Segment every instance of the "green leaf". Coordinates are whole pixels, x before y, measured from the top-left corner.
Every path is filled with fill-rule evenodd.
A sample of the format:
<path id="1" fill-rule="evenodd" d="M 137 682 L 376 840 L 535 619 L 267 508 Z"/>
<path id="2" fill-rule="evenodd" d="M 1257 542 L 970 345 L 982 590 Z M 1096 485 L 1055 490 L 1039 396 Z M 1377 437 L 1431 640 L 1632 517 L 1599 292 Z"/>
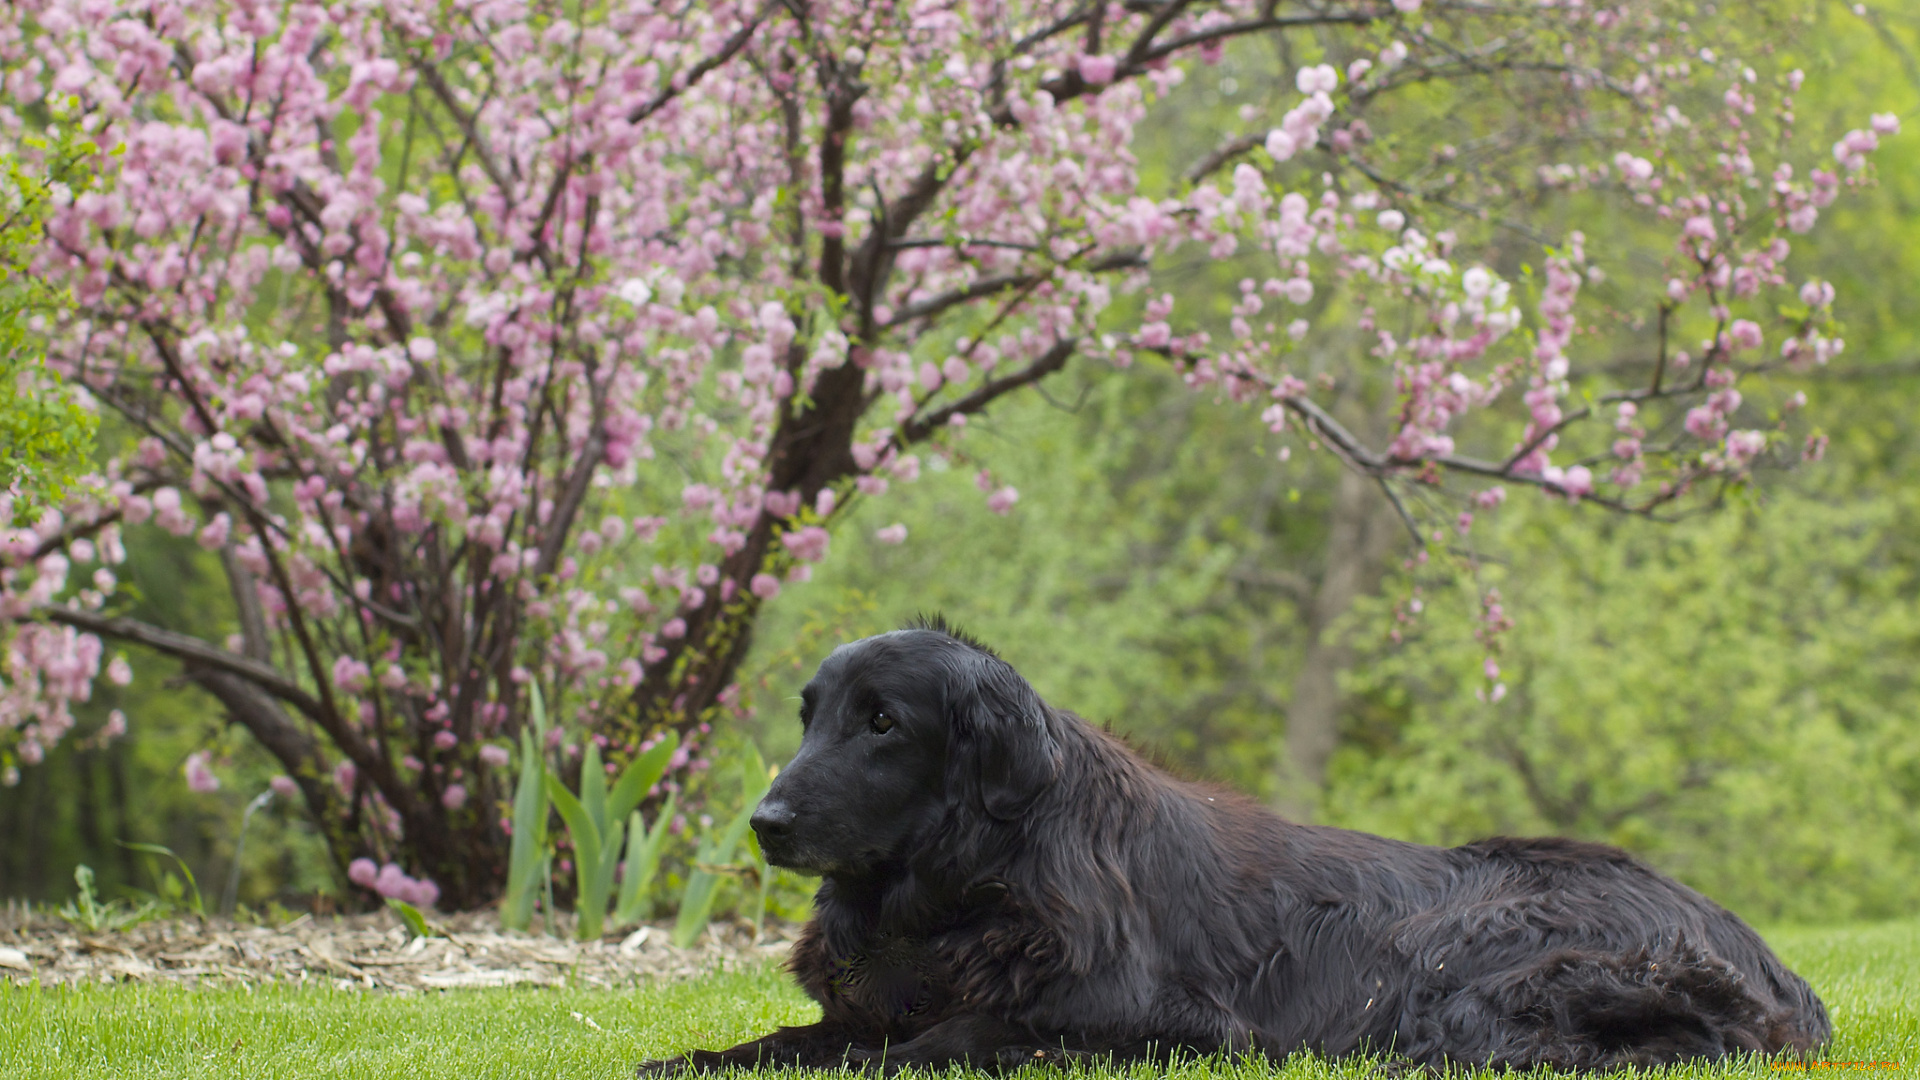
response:
<path id="1" fill-rule="evenodd" d="M 677 807 L 677 792 L 670 792 L 667 799 L 658 812 L 652 828 L 643 831 L 638 810 L 632 811 L 629 820 L 626 859 L 626 874 L 622 881 L 615 916 L 616 925 L 628 925 L 638 920 L 648 899 L 647 891 L 657 874 L 670 824 Z"/>
<path id="2" fill-rule="evenodd" d="M 697 866 L 689 875 L 673 937 L 674 945 L 683 948 L 690 947 L 708 923 L 720 875 L 698 868 L 699 864 L 720 865 L 729 861 L 748 829 L 753 811 L 772 780 L 757 749 L 749 742 L 742 750 L 742 804 L 717 838 L 703 843 L 695 861 Z"/>
<path id="3" fill-rule="evenodd" d="M 576 877 L 576 936 L 583 941 L 600 936 L 611 883 L 612 862 L 604 857 L 618 846 L 610 848 L 589 811 L 582 801 L 566 789 L 557 776 L 548 773 L 546 780 L 548 797 L 566 824 L 573 842 Z M 587 764 L 597 763 L 597 755 L 589 751 Z M 603 790 L 599 799 L 604 809 Z"/>
<path id="4" fill-rule="evenodd" d="M 601 847 L 601 833 L 578 798 L 566 789 L 557 776 L 547 773 L 545 780 L 548 799 L 564 821 L 573 841 L 577 864 L 583 857 L 594 858 Z"/>
<path id="5" fill-rule="evenodd" d="M 765 794 L 771 784 L 773 777 L 762 756 L 754 744 L 747 742 L 742 753 L 742 798 L 744 806 L 750 811 Z"/>
<path id="6" fill-rule="evenodd" d="M 594 824 L 597 834 L 604 835 L 607 830 L 608 822 L 606 793 L 607 789 L 604 765 L 597 743 L 588 738 L 582 763 L 580 792 L 579 799 L 589 818 Z"/>
<path id="7" fill-rule="evenodd" d="M 608 797 L 607 812 L 609 820 L 624 820 L 658 782 L 665 772 L 672 755 L 679 745 L 678 733 L 669 731 L 655 746 L 632 760 L 622 773 Z"/>
<path id="8" fill-rule="evenodd" d="M 690 947 L 707 925 L 719 876 L 707 871 L 697 869 L 690 872 L 681 900 L 681 904 L 672 937 L 673 944 L 681 949 Z"/>
<path id="9" fill-rule="evenodd" d="M 509 929 L 527 931 L 531 925 L 533 907 L 539 892 L 539 884 L 547 843 L 546 833 L 548 805 L 545 787 L 545 764 L 538 751 L 536 734 L 523 728 L 520 734 L 520 769 L 513 809 L 513 832 L 510 849 L 508 883 L 501 910 L 502 925 Z M 536 730 L 543 725 L 536 691 Z"/>
<path id="10" fill-rule="evenodd" d="M 178 866 L 192 895 L 190 910 L 197 916 L 204 916 L 204 910 L 201 896 L 195 878 L 187 864 L 171 848 L 158 844 L 115 840 L 119 846 L 134 851 L 171 858 Z"/>
<path id="11" fill-rule="evenodd" d="M 422 912 L 412 904 L 397 898 L 390 897 L 385 901 L 389 907 L 396 911 L 408 928 L 412 937 L 423 938 L 434 936 L 433 932 L 429 927 Z"/>
<path id="12" fill-rule="evenodd" d="M 624 823 L 615 822 L 592 860 L 580 862 L 579 893 L 576 903 L 576 936 L 581 940 L 593 940 L 601 937 L 613 887 L 613 875 L 617 867 L 625 827 Z"/>

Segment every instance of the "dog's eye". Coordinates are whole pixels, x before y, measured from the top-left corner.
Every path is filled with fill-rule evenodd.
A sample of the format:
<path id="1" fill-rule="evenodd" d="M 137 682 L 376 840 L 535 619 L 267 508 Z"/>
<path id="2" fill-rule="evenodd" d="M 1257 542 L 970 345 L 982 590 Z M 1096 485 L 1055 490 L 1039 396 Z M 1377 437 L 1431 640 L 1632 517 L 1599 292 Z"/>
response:
<path id="1" fill-rule="evenodd" d="M 877 734 L 885 734 L 893 728 L 894 723 L 893 719 L 883 712 L 876 712 L 870 723 L 873 731 Z"/>

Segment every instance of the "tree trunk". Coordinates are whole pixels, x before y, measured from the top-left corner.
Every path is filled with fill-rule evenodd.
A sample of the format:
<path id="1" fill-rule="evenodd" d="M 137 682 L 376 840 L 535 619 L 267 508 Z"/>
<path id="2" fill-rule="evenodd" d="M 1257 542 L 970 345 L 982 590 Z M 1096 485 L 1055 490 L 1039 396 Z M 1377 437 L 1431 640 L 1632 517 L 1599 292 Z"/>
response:
<path id="1" fill-rule="evenodd" d="M 1283 751 L 1277 772 L 1275 809 L 1295 821 L 1310 821 L 1318 805 L 1328 763 L 1338 742 L 1341 699 L 1338 677 L 1351 664 L 1352 650 L 1335 624 L 1349 611 L 1357 598 L 1377 584 L 1394 531 L 1391 512 L 1372 477 L 1354 468 L 1344 468 L 1335 487 L 1322 572 L 1309 604 L 1307 645 L 1287 713 Z"/>

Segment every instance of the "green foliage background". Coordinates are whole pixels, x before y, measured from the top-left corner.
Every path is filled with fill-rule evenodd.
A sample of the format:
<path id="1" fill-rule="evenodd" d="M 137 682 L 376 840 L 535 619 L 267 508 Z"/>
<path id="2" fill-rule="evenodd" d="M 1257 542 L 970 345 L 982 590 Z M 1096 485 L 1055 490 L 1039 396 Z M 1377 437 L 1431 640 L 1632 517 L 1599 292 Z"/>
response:
<path id="1" fill-rule="evenodd" d="M 48 371 L 31 332 L 34 321 L 69 300 L 29 273 L 27 256 L 53 203 L 74 199 L 102 182 L 90 165 L 98 149 L 71 125 L 62 126 L 56 114 L 37 140 L 52 164 L 49 176 L 27 172 L 15 161 L 6 161 L 0 184 L 0 494 L 11 496 L 13 516 L 28 522 L 37 519 L 42 507 L 56 505 L 86 465 L 98 419 L 57 376 Z M 0 514 L 0 527 L 8 526 L 7 515 Z"/>
<path id="2" fill-rule="evenodd" d="M 1920 499 L 1911 479 L 1920 473 L 1920 320 L 1909 285 L 1920 276 L 1920 11 L 1876 8 L 1864 19 L 1830 3 L 1779 48 L 1812 76 L 1798 107 L 1805 139 L 1863 124 L 1867 112 L 1895 111 L 1909 122 L 1878 154 L 1879 186 L 1842 199 L 1794 253 L 1796 271 L 1836 282 L 1849 348 L 1830 370 L 1803 379 L 1813 423 L 1833 438 L 1825 461 L 1766 481 L 1721 513 L 1663 526 L 1520 496 L 1480 523 L 1473 541 L 1487 556 L 1479 581 L 1385 562 L 1379 587 L 1342 624 L 1354 651 L 1339 749 L 1317 819 L 1438 844 L 1499 832 L 1555 832 L 1624 844 L 1750 918 L 1815 922 L 1895 916 L 1920 906 Z M 1054 703 L 1116 728 L 1175 769 L 1278 800 L 1282 736 L 1305 649 L 1305 601 L 1324 551 L 1337 464 L 1298 451 L 1287 465 L 1253 412 L 1182 391 L 1171 375 L 1144 365 L 1123 377 L 1081 366 L 975 422 L 964 462 L 857 505 L 812 583 L 789 587 L 761 620 L 747 674 L 751 703 L 745 734 L 778 762 L 796 746 L 795 697 L 813 666 L 835 644 L 938 610 L 991 642 Z M 78 733 L 0 800 L 0 895 L 52 898 L 70 893 L 74 862 L 91 862 L 109 892 L 153 885 L 142 862 L 112 846 L 114 837 L 167 843 L 187 856 L 204 883 L 223 881 L 241 808 L 276 770 L 198 691 L 170 685 L 167 662 L 142 655 L 132 687 L 101 686 Z M 278 806 L 255 819 L 240 896 L 250 904 L 348 894 L 299 817 Z M 1177 185 L 1162 163 L 1195 157 L 1182 116 L 1230 113 L 1312 58 L 1242 53 L 1191 81 L 1145 157 L 1150 184 Z M 127 569 L 150 613 L 175 621 L 188 611 L 219 639 L 233 621 L 209 554 L 146 532 Z M 1471 623 L 1481 586 L 1498 585 L 1518 625 L 1500 647 L 1507 697 L 1487 703 Z M 1201 260 L 1165 275 L 1184 312 L 1223 319 L 1241 268 Z M 224 787 L 210 797 L 188 793 L 179 768 L 198 748 L 213 748 Z M 989 514 L 972 475 L 983 464 L 1022 492 L 1011 515 Z M 115 707 L 128 713 L 131 734 L 104 746 L 84 738 Z M 1393 641 L 1393 609 L 1418 585 L 1426 611 Z M 909 527 L 905 545 L 881 544 L 873 532 L 896 521 Z M 778 901 L 799 914 L 804 886 L 788 881 Z"/>

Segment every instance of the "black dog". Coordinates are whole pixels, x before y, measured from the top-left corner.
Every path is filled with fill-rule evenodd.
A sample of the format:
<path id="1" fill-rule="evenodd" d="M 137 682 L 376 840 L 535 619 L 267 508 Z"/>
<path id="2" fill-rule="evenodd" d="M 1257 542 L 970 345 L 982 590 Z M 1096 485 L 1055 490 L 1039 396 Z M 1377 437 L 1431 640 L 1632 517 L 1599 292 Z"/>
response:
<path id="1" fill-rule="evenodd" d="M 1047 706 L 1015 671 L 986 648 L 938 623 L 858 641 L 835 650 L 803 692 L 803 744 L 751 819 L 770 862 L 825 877 L 789 966 L 825 1016 L 732 1048 L 642 1065 L 643 1076 L 738 1066 L 1007 1066 L 1090 1054 L 1125 1059 L 1183 1051 L 1393 1053 L 1418 1063 L 1599 1068 L 1816 1048 L 1831 1032 L 1822 1002 L 1738 917 L 1614 848 L 1559 839 L 1495 839 L 1447 850 L 1283 821 L 1246 800 L 1167 776 L 1079 717 Z"/>

